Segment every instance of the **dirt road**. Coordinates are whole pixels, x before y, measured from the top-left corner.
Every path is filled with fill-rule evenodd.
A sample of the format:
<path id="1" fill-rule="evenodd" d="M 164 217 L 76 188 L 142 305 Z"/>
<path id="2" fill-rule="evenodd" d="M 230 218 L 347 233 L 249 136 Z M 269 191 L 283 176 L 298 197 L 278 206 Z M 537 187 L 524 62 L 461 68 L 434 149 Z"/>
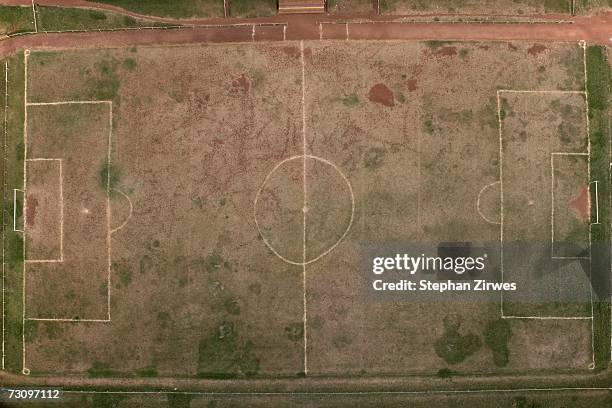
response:
<path id="1" fill-rule="evenodd" d="M 218 18 L 214 19 L 181 20 L 144 16 L 126 11 L 117 7 L 80 0 L 37 0 L 36 4 L 49 4 L 102 9 L 162 22 L 188 24 L 192 26 L 175 29 L 150 29 L 104 32 L 60 33 L 38 33 L 6 38 L 0 41 L 0 58 L 22 48 L 63 48 L 108 47 L 163 44 L 186 44 L 204 42 L 226 42 L 300 40 L 363 40 L 367 39 L 388 40 L 492 40 L 515 41 L 559 41 L 564 42 L 584 40 L 590 43 L 612 45 L 612 11 L 595 16 L 576 17 L 562 16 L 521 16 L 522 21 L 530 20 L 538 22 L 526 22 L 506 24 L 495 23 L 457 23 L 435 22 L 402 23 L 397 20 L 408 16 L 395 16 L 361 15 L 358 22 L 355 15 L 288 15 L 251 19 Z M 27 5 L 32 3 L 26 0 L 1 0 L 0 4 L 16 4 Z M 270 27 L 260 26 L 271 23 L 282 23 L 287 24 Z M 495 16 L 499 20 L 503 20 L 505 16 Z M 196 25 L 208 25 L 208 27 L 196 27 Z"/>

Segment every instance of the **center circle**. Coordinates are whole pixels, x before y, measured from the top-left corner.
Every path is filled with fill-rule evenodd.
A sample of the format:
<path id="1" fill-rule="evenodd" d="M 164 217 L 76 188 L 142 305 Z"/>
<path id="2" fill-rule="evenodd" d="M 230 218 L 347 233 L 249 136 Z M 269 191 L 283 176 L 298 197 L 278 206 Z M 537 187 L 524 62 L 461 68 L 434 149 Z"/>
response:
<path id="1" fill-rule="evenodd" d="M 355 204 L 352 188 L 347 178 L 335 164 L 321 157 L 310 155 L 300 155 L 287 158 L 278 163 L 266 176 L 255 197 L 254 208 L 255 223 L 264 244 L 278 257 L 289 264 L 302 265 L 313 263 L 331 252 L 347 235 L 353 222 Z"/>

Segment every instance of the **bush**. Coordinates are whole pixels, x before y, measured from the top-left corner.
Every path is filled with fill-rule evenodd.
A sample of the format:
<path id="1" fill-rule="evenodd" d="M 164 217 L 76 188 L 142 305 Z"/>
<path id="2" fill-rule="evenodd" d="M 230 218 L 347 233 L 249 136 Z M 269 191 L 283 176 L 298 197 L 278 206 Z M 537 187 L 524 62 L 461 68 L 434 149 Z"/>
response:
<path id="1" fill-rule="evenodd" d="M 456 328 L 452 327 L 446 329 L 444 335 L 435 342 L 434 347 L 437 354 L 440 357 L 449 364 L 457 364 L 462 362 L 469 356 L 476 352 L 482 345 L 480 338 L 473 334 L 468 334 L 464 336 L 460 335 Z"/>
<path id="2" fill-rule="evenodd" d="M 453 371 L 447 368 L 444 368 L 437 371 L 437 377 L 442 378 L 450 378 L 454 373 Z"/>

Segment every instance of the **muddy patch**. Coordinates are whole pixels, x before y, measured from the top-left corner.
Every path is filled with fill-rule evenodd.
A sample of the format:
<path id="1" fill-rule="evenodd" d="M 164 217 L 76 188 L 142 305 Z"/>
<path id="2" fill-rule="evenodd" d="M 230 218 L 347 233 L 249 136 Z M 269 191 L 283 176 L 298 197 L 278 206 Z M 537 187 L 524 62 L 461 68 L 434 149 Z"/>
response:
<path id="1" fill-rule="evenodd" d="M 575 214 L 580 220 L 584 221 L 588 220 L 589 215 L 590 211 L 589 204 L 589 193 L 588 189 L 585 185 L 579 192 L 576 197 L 569 202 L 569 207 L 573 210 Z"/>
<path id="2" fill-rule="evenodd" d="M 248 92 L 250 88 L 250 82 L 247 77 L 243 74 L 242 74 L 234 79 L 233 78 L 232 85 L 232 91 L 236 92 L 241 91 L 244 93 L 248 93 Z"/>
<path id="3" fill-rule="evenodd" d="M 378 103 L 390 107 L 394 106 L 394 97 L 393 93 L 385 84 L 381 83 L 377 83 L 369 90 L 368 97 L 371 102 Z"/>
<path id="4" fill-rule="evenodd" d="M 446 46 L 438 49 L 435 53 L 436 56 L 445 57 L 447 57 L 457 55 L 457 48 L 453 46 Z"/>
<path id="5" fill-rule="evenodd" d="M 528 49 L 528 54 L 533 56 L 537 56 L 539 54 L 543 52 L 548 48 L 541 44 L 534 44 L 533 46 Z"/>
<path id="6" fill-rule="evenodd" d="M 27 226 L 34 226 L 37 209 L 39 203 L 37 199 L 33 196 L 29 195 L 26 200 L 26 222 Z"/>
<path id="7" fill-rule="evenodd" d="M 412 92 L 416 90 L 417 88 L 417 79 L 411 79 L 407 80 L 407 87 L 410 92 Z"/>

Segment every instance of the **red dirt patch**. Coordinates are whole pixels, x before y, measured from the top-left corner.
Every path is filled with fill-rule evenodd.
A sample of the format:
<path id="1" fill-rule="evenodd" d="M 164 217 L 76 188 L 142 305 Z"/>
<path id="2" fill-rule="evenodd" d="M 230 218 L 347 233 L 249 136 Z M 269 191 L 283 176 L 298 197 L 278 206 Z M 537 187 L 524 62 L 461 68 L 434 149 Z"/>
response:
<path id="1" fill-rule="evenodd" d="M 456 47 L 452 46 L 447 46 L 439 49 L 435 52 L 436 57 L 437 56 L 442 56 L 444 57 L 457 55 L 457 51 Z"/>
<path id="2" fill-rule="evenodd" d="M 390 107 L 394 106 L 394 97 L 393 93 L 385 84 L 381 83 L 377 83 L 369 90 L 368 97 L 370 101 L 384 105 Z"/>
<path id="3" fill-rule="evenodd" d="M 417 79 L 410 79 L 408 80 L 407 81 L 407 87 L 410 92 L 415 91 L 417 88 Z"/>
<path id="4" fill-rule="evenodd" d="M 247 77 L 243 74 L 236 78 L 232 81 L 232 88 L 235 90 L 241 90 L 245 93 L 249 92 L 250 87 L 250 83 Z"/>
<path id="5" fill-rule="evenodd" d="M 487 45 L 478 45 L 478 48 L 485 50 L 489 50 L 490 47 Z"/>
<path id="6" fill-rule="evenodd" d="M 574 210 L 575 214 L 580 220 L 584 221 L 588 220 L 590 212 L 589 203 L 589 193 L 588 188 L 585 186 L 580 189 L 580 190 L 576 197 L 569 202 L 569 207 Z"/>
<path id="7" fill-rule="evenodd" d="M 35 223 L 36 212 L 38 204 L 39 204 L 37 199 L 36 198 L 32 196 L 28 196 L 26 200 L 26 222 L 27 226 L 33 226 Z"/>
<path id="8" fill-rule="evenodd" d="M 528 49 L 528 54 L 535 56 L 540 53 L 545 51 L 547 48 L 547 47 L 541 44 L 534 44 L 533 46 Z"/>

